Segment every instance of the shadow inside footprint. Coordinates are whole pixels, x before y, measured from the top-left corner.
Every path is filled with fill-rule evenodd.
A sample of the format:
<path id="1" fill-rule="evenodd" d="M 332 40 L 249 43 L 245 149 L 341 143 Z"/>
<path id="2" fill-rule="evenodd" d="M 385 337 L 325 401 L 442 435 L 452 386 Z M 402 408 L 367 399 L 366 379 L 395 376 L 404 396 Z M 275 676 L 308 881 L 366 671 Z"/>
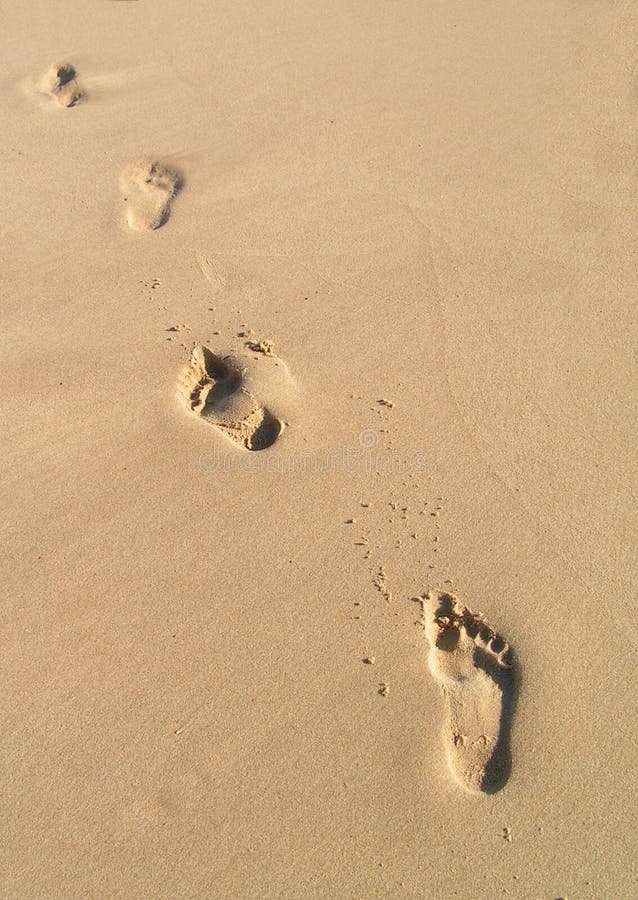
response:
<path id="1" fill-rule="evenodd" d="M 254 451 L 265 449 L 273 445 L 281 433 L 282 427 L 282 423 L 265 408 L 262 421 L 251 434 L 247 448 Z"/>
<path id="2" fill-rule="evenodd" d="M 501 720 L 498 736 L 490 758 L 486 764 L 480 784 L 480 789 L 487 794 L 494 794 L 501 790 L 509 779 L 512 767 L 512 758 L 510 740 L 516 702 L 516 694 L 512 680 L 501 687 L 502 695 Z M 511 679 L 516 678 L 515 673 L 511 673 Z"/>
<path id="3" fill-rule="evenodd" d="M 242 379 L 241 372 L 231 366 L 221 358 L 216 356 L 207 347 L 201 347 L 201 353 L 204 371 L 204 376 L 199 379 L 191 394 L 192 408 L 201 413 L 205 405 L 214 409 L 219 407 L 221 403 L 241 388 Z"/>

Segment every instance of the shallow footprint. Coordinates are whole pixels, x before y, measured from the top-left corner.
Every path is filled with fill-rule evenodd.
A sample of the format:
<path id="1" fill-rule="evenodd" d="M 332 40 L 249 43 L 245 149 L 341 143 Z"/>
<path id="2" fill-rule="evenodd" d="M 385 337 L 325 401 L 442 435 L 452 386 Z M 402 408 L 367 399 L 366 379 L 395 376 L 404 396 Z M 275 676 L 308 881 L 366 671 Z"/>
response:
<path id="1" fill-rule="evenodd" d="M 182 187 L 183 180 L 180 174 L 172 167 L 150 159 L 143 159 L 127 165 L 120 177 L 120 186 L 127 204 L 126 217 L 129 227 L 135 230 L 154 230 L 162 226 L 169 218 L 172 200 Z"/>
<path id="2" fill-rule="evenodd" d="M 194 350 L 190 361 L 183 371 L 179 383 L 179 392 L 187 408 L 218 428 L 236 443 L 251 451 L 263 450 L 275 443 L 283 428 L 283 423 L 261 404 L 252 391 L 247 387 L 243 369 L 238 360 L 232 357 L 221 357 L 214 354 L 206 347 L 199 347 Z"/>
<path id="3" fill-rule="evenodd" d="M 84 95 L 78 84 L 76 68 L 68 62 L 62 62 L 53 65 L 40 77 L 37 87 L 40 92 L 50 95 L 60 106 L 67 108 L 74 106 Z"/>
<path id="4" fill-rule="evenodd" d="M 422 601 L 426 633 L 429 643 L 429 663 L 432 674 L 441 684 L 447 701 L 449 719 L 445 730 L 450 769 L 460 784 L 471 792 L 496 793 L 508 780 L 511 768 L 510 734 L 516 695 L 516 668 L 513 654 L 506 642 L 489 627 L 480 616 L 472 613 L 451 594 L 431 592 Z"/>

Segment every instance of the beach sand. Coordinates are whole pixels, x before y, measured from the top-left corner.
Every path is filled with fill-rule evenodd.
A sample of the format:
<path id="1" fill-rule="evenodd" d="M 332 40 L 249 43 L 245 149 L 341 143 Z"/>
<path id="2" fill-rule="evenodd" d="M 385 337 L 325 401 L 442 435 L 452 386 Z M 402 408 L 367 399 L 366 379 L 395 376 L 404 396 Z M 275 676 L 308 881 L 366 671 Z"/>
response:
<path id="1" fill-rule="evenodd" d="M 636 9 L 623 0 L 274 2 L 143 0 L 2 2 L 2 349 L 3 493 L 2 896 L 9 898 L 621 898 L 635 895 L 636 476 Z"/>

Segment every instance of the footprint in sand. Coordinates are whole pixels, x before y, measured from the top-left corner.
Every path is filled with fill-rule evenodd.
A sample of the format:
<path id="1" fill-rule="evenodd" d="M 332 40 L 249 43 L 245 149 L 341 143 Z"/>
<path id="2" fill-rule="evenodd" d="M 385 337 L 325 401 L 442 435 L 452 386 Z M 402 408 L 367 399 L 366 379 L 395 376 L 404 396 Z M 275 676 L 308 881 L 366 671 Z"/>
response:
<path id="1" fill-rule="evenodd" d="M 84 95 L 78 84 L 76 68 L 68 62 L 61 62 L 53 65 L 42 75 L 37 83 L 37 88 L 40 92 L 51 96 L 60 106 L 68 108 L 74 106 Z"/>
<path id="2" fill-rule="evenodd" d="M 127 165 L 120 177 L 120 186 L 127 204 L 126 217 L 129 227 L 140 231 L 157 229 L 163 225 L 169 218 L 172 201 L 183 185 L 183 178 L 173 167 L 148 159 L 144 159 Z"/>
<path id="3" fill-rule="evenodd" d="M 489 627 L 480 616 L 472 613 L 451 594 L 431 592 L 422 601 L 426 633 L 429 643 L 429 664 L 432 674 L 441 685 L 447 702 L 449 719 L 445 730 L 449 764 L 452 772 L 462 786 L 473 792 L 496 793 L 507 782 L 511 768 L 510 734 L 516 696 L 517 671 L 513 654 L 506 642 Z"/>
<path id="4" fill-rule="evenodd" d="M 276 417 L 258 400 L 246 378 L 246 372 L 240 361 L 233 356 L 223 357 L 217 356 L 205 347 L 199 347 L 194 350 L 190 361 L 183 371 L 179 383 L 179 392 L 187 408 L 218 428 L 238 445 L 252 451 L 263 450 L 274 444 L 284 428 L 283 423 Z"/>

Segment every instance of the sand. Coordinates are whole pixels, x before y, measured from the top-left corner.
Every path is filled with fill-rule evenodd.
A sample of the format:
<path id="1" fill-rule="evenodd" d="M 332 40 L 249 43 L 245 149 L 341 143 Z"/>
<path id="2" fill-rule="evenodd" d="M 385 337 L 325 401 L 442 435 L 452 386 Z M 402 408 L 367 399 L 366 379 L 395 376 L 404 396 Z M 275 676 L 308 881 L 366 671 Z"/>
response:
<path id="1" fill-rule="evenodd" d="M 1 895 L 8 898 L 559 898 L 629 897 L 635 894 L 636 467 L 636 9 L 625 0 L 274 2 L 140 0 L 2 2 L 2 220 L 3 622 Z"/>

